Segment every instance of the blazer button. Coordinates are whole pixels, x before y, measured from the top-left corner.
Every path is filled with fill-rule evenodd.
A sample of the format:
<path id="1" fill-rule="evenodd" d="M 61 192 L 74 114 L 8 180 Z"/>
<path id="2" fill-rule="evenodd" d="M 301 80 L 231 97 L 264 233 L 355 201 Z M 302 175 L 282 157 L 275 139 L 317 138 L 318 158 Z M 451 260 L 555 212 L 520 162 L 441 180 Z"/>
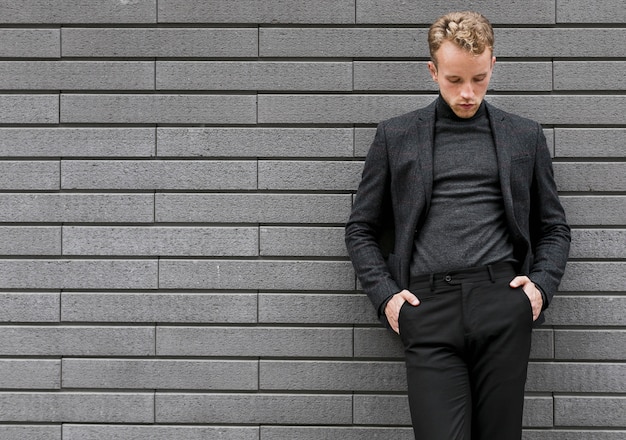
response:
<path id="1" fill-rule="evenodd" d="M 451 280 L 452 282 L 452 277 L 450 275 L 446 275 L 444 278 L 445 281 L 449 283 Z"/>

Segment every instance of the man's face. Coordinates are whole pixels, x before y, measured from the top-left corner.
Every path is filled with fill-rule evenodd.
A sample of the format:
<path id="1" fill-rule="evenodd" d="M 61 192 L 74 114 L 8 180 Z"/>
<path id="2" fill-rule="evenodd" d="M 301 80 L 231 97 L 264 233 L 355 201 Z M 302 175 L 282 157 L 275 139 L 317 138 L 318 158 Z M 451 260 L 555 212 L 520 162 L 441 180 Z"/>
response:
<path id="1" fill-rule="evenodd" d="M 456 115 L 461 118 L 470 118 L 476 113 L 487 91 L 493 68 L 496 59 L 492 54 L 491 50 L 487 49 L 481 55 L 474 55 L 460 48 L 451 42 L 445 41 L 435 53 L 436 64 L 431 61 L 427 64 L 433 80 L 439 84 L 440 94 Z"/>

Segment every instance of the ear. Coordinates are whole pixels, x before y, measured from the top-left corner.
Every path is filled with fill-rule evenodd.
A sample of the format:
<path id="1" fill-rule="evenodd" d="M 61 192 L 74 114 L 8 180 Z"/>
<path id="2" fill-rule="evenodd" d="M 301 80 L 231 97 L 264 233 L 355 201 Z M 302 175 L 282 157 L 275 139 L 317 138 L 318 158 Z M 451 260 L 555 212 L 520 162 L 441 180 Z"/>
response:
<path id="1" fill-rule="evenodd" d="M 436 65 L 431 61 L 430 60 L 427 64 L 428 68 L 429 71 L 433 80 L 433 81 L 438 82 L 438 74 Z"/>
<path id="2" fill-rule="evenodd" d="M 496 57 L 494 56 L 492 56 L 491 65 L 492 70 L 496 62 Z"/>

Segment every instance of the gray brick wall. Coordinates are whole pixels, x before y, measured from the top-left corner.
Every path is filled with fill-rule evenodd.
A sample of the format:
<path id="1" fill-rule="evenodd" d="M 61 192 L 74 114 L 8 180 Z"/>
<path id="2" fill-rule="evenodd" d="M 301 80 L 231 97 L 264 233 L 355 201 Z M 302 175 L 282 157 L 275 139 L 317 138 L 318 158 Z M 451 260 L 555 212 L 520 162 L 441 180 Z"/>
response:
<path id="1" fill-rule="evenodd" d="M 343 245 L 343 230 L 376 122 L 429 103 L 437 91 L 425 68 L 427 24 L 446 11 L 468 7 L 463 1 L 319 0 L 138 0 L 89 2 L 84 0 L 0 0 L 0 438 L 4 440 L 312 440 L 325 439 L 364 440 L 411 439 L 400 342 L 378 325 L 368 300 L 360 293 Z M 524 417 L 524 440 L 617 440 L 626 437 L 626 58 L 626 9 L 621 1 L 531 0 L 524 2 L 482 2 L 482 11 L 496 26 L 498 61 L 488 98 L 492 103 L 541 122 L 554 156 L 556 178 L 573 232 L 571 257 L 561 289 L 548 313 L 546 325 L 534 332 Z"/>

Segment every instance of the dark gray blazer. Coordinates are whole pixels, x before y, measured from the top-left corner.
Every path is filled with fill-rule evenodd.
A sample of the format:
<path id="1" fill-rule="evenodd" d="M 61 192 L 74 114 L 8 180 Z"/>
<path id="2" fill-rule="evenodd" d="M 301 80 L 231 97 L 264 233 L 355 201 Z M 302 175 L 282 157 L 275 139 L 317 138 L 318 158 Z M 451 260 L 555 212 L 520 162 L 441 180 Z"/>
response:
<path id="1" fill-rule="evenodd" d="M 346 245 L 361 286 L 378 311 L 388 297 L 408 287 L 410 262 L 416 233 L 428 212 L 432 190 L 433 174 L 433 149 L 436 101 L 426 107 L 380 123 L 365 162 L 362 177 L 346 227 Z M 541 126 L 536 122 L 505 112 L 485 103 L 495 143 L 505 212 L 516 259 L 520 262 L 519 274 L 527 275 L 543 291 L 548 302 L 552 299 L 563 274 L 569 250 L 570 230 L 557 194 L 550 155 Z"/>

